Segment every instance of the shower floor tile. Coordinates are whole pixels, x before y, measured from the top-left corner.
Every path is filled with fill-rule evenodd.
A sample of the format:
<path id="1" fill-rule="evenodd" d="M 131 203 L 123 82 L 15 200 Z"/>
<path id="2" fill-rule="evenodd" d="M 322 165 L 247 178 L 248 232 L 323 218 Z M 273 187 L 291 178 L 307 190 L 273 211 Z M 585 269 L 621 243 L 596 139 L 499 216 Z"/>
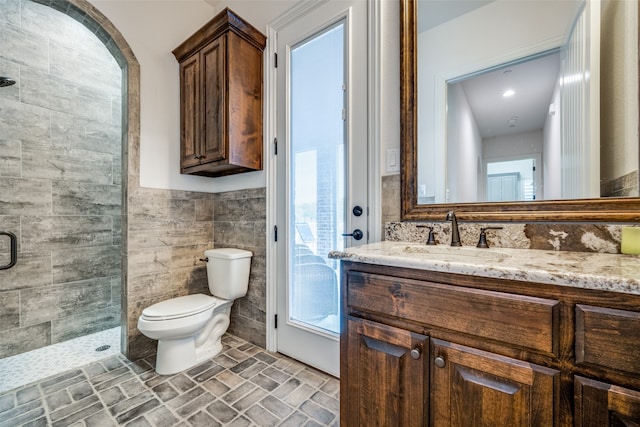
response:
<path id="1" fill-rule="evenodd" d="M 173 375 L 157 375 L 153 369 L 153 358 L 131 362 L 119 354 L 0 394 L 0 426 L 46 426 L 103 427 L 124 425 L 129 426 L 195 426 L 258 426 L 339 426 L 339 380 L 280 354 L 269 352 L 227 333 L 223 338 L 223 350 L 219 355 L 183 372 Z"/>
<path id="2" fill-rule="evenodd" d="M 120 353 L 120 326 L 107 330 L 55 344 L 39 349 L 6 358 L 0 359 L 0 393 L 81 366 L 86 365 L 92 362 L 112 356 Z M 108 349 L 96 352 L 97 348 L 105 345 L 110 345 Z"/>

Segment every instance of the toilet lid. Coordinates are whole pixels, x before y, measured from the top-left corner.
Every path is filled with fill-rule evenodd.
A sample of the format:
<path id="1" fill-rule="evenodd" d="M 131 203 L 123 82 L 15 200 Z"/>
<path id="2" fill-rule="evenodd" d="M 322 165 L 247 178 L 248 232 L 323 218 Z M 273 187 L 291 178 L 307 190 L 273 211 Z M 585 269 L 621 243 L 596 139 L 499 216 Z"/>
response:
<path id="1" fill-rule="evenodd" d="M 148 320 L 168 320 L 197 314 L 212 308 L 216 305 L 216 298 L 202 294 L 194 294 L 171 299 L 155 304 L 144 309 L 142 315 Z"/>

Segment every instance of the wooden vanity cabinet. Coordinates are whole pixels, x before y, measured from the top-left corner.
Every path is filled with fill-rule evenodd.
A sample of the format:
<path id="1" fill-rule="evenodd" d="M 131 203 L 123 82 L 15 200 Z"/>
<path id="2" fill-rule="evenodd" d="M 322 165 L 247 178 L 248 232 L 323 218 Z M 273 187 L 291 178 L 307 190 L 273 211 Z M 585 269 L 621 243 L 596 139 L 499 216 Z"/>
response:
<path id="1" fill-rule="evenodd" d="M 431 425 L 437 427 L 462 426 L 536 426 L 543 427 L 556 425 L 554 414 L 554 399 L 557 395 L 559 376 L 559 371 L 469 347 L 434 339 L 431 346 L 432 370 L 430 387 L 431 403 Z"/>
<path id="2" fill-rule="evenodd" d="M 640 323 L 640 297 L 618 293 L 375 265 L 342 261 L 343 332 L 341 338 L 341 423 L 342 427 L 365 426 L 541 426 L 640 426 Z"/>
<path id="3" fill-rule="evenodd" d="M 606 383 L 576 376 L 575 381 L 575 404 L 576 408 L 575 427 L 635 427 L 640 426 L 640 392 Z"/>
<path id="4" fill-rule="evenodd" d="M 266 39 L 263 34 L 229 10 L 225 9 L 172 52 L 180 64 L 180 141 L 181 173 L 215 177 L 262 169 L 263 143 L 263 55 Z"/>
<path id="5" fill-rule="evenodd" d="M 405 330 L 357 318 L 349 318 L 347 322 L 346 345 L 347 351 L 346 360 L 350 367 L 347 374 L 349 378 L 342 383 L 348 385 L 341 389 L 341 395 L 350 397 L 340 401 L 348 406 L 340 408 L 343 414 L 342 425 L 355 426 L 411 426 L 426 425 L 428 413 L 424 410 L 428 407 L 428 337 Z"/>
<path id="6" fill-rule="evenodd" d="M 576 362 L 578 366 L 593 367 L 600 370 L 616 370 L 627 376 L 640 379 L 640 312 L 583 304 L 577 304 L 575 309 L 576 313 Z M 576 426 L 605 427 L 640 426 L 640 391 L 618 386 L 610 382 L 597 381 L 592 379 L 576 376 L 575 380 Z"/>

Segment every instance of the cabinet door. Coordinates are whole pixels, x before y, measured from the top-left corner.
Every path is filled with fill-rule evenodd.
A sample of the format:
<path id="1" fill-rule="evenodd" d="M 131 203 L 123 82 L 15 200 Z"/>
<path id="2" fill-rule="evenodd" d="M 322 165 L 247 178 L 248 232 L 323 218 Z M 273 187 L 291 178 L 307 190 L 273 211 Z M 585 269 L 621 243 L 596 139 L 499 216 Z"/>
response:
<path id="1" fill-rule="evenodd" d="M 200 114 L 199 110 L 200 90 L 199 77 L 200 79 L 200 62 L 199 55 L 195 54 L 184 61 L 180 63 L 180 74 L 181 88 L 180 93 L 181 151 L 181 168 L 185 168 L 199 164 L 200 148 Z"/>
<path id="2" fill-rule="evenodd" d="M 575 427 L 640 427 L 640 392 L 585 378 L 575 376 Z"/>
<path id="3" fill-rule="evenodd" d="M 346 361 L 343 357 L 341 368 L 341 392 L 343 405 L 341 409 L 341 425 L 350 427 L 363 426 L 370 427 L 381 426 L 428 426 L 428 354 L 423 353 L 428 350 L 428 337 L 404 330 L 356 318 L 349 318 L 347 328 L 347 342 Z"/>
<path id="4" fill-rule="evenodd" d="M 431 347 L 431 408 L 432 426 L 437 427 L 453 427 L 458 426 L 481 427 L 508 426 L 512 427 L 525 426 L 534 426 L 547 427 L 557 425 L 554 409 L 554 401 L 559 389 L 559 372 L 548 368 L 487 352 L 443 341 L 433 339 Z"/>
<path id="5" fill-rule="evenodd" d="M 202 49 L 201 54 L 203 83 L 202 104 L 202 113 L 204 118 L 202 124 L 202 163 L 216 162 L 227 158 L 227 138 L 226 119 L 225 115 L 227 110 L 225 106 L 227 102 L 225 65 L 226 59 L 226 45 L 227 35 L 223 35 L 210 43 Z"/>

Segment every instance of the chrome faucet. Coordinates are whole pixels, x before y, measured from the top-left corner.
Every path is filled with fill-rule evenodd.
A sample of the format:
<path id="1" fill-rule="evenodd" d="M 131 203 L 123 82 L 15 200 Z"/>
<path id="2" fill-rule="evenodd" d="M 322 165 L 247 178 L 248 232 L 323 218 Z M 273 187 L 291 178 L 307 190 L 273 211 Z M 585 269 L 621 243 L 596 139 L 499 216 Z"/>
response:
<path id="1" fill-rule="evenodd" d="M 458 226 L 457 219 L 453 211 L 449 211 L 447 214 L 445 221 L 451 221 L 452 223 L 451 227 L 452 231 L 451 242 L 451 246 L 462 246 L 460 240 L 459 231 Z"/>

